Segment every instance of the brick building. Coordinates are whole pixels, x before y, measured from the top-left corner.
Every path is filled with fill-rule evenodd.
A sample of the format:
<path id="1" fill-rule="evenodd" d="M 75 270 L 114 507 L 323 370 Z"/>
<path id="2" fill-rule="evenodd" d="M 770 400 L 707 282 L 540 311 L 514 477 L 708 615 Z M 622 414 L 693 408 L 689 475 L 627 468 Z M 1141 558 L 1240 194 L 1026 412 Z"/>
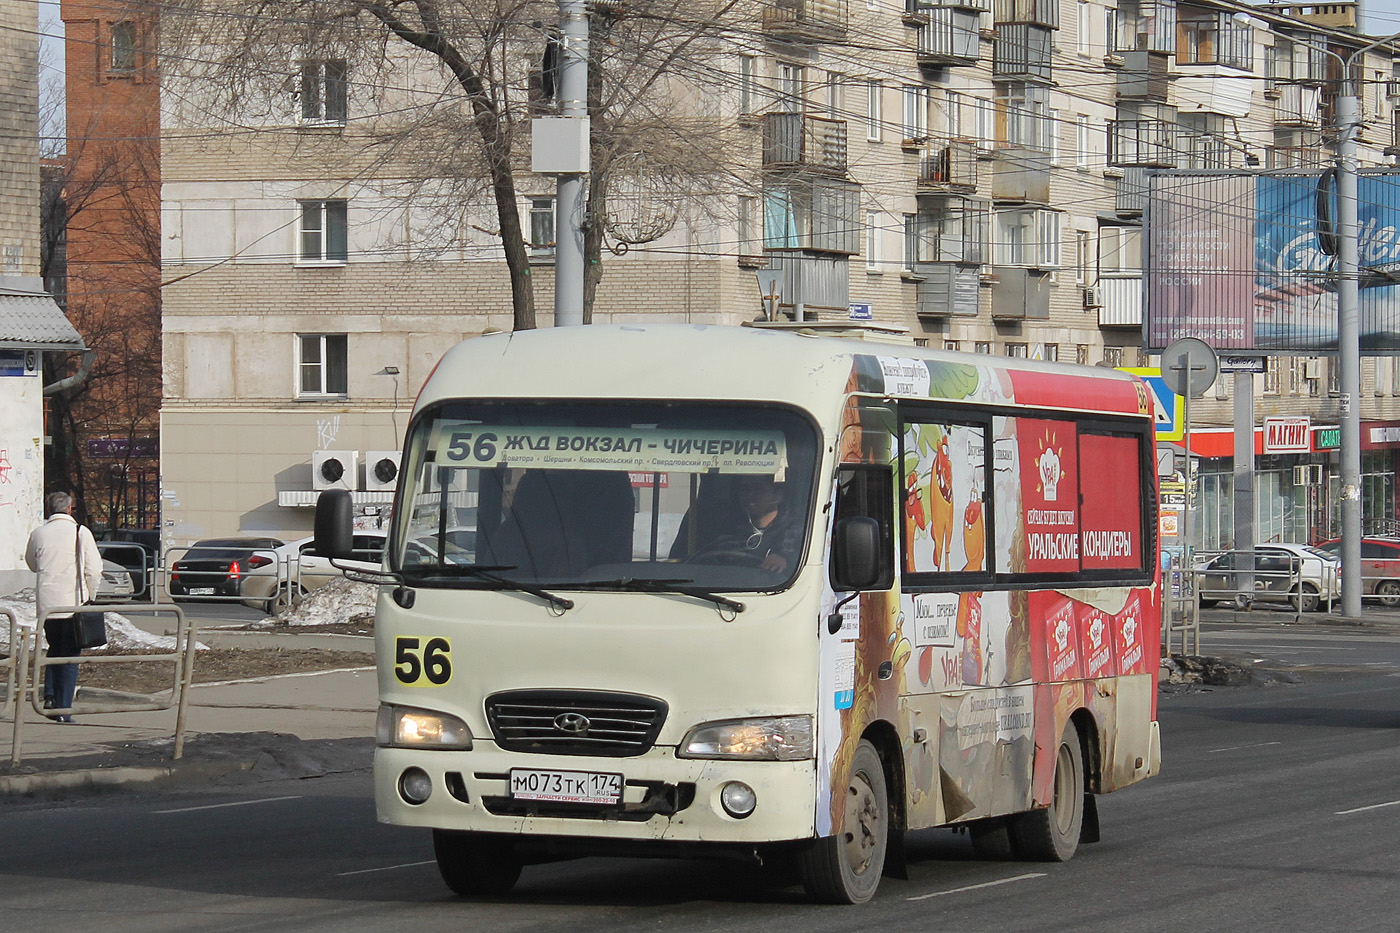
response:
<path id="1" fill-rule="evenodd" d="M 1281 168 L 1325 163 L 1338 74 L 1324 50 L 1343 55 L 1369 42 L 1355 32 L 1355 5 L 1253 7 L 1215 0 L 908 0 L 795 0 L 754 6 L 747 27 L 686 73 L 690 106 L 727 145 L 735 185 L 702 210 L 680 206 L 670 227 L 640 246 L 606 256 L 594 321 L 673 320 L 738 324 L 761 313 L 754 268 L 781 269 L 784 312 L 824 320 L 863 319 L 907 327 L 915 340 L 966 351 L 1116 366 L 1149 365 L 1141 347 L 1143 178 L 1151 168 Z M 260 62 L 276 80 L 235 119 L 211 105 L 225 90 L 201 85 L 200 69 L 166 68 L 162 135 L 165 398 L 161 421 L 168 538 L 173 543 L 234 531 L 297 533 L 309 529 L 314 450 L 359 451 L 358 502 L 372 510 L 388 493 L 364 488 L 363 454 L 395 449 L 413 396 L 440 354 L 455 340 L 511 324 L 509 287 L 487 202 L 464 201 L 461 223 L 440 228 L 423 202 L 402 195 L 407 163 L 387 156 L 373 131 L 392 115 L 426 107 L 441 79 L 433 63 L 397 47 L 394 83 L 360 71 L 331 44 Z M 1262 413 L 1308 413 L 1321 425 L 1336 417 L 1335 367 L 1325 358 L 1279 357 L 1256 380 Z M 534 257 L 540 324 L 549 325 L 553 179 L 523 177 L 519 210 Z M 1384 165 L 1395 114 L 1390 51 L 1365 56 L 1366 118 L 1362 162 Z M 1384 359 L 1367 361 L 1364 418 L 1381 422 L 1395 414 L 1400 370 Z M 1231 418 L 1225 382 L 1196 416 L 1225 426 Z M 1394 515 L 1394 463 L 1376 464 L 1391 477 L 1375 511 Z M 1261 523 L 1261 537 L 1299 534 L 1296 521 Z M 1281 468 L 1277 497 L 1291 503 L 1294 475 Z"/>
<path id="2" fill-rule="evenodd" d="M 61 11 L 66 37 L 67 150 L 61 166 L 66 225 L 67 305 L 69 316 L 98 354 L 92 376 L 82 388 L 54 399 L 52 428 L 74 485 L 81 485 L 90 521 L 109 527 L 156 527 L 158 520 L 158 414 L 161 401 L 160 340 L 160 240 L 159 83 L 155 52 L 157 39 L 155 5 L 141 0 L 62 0 Z"/>

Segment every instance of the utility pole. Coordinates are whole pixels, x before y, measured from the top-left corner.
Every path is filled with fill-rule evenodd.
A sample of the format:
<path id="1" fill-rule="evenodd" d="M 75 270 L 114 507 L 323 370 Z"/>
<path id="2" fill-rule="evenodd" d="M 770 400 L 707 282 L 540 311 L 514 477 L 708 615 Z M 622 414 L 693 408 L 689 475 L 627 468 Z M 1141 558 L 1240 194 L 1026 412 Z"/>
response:
<path id="1" fill-rule="evenodd" d="M 535 118 L 532 122 L 532 172 L 557 175 L 555 211 L 555 279 L 554 326 L 578 325 L 583 323 L 585 179 L 589 169 L 590 122 L 588 112 L 589 25 L 586 0 L 558 0 L 561 18 L 558 92 L 560 116 Z"/>

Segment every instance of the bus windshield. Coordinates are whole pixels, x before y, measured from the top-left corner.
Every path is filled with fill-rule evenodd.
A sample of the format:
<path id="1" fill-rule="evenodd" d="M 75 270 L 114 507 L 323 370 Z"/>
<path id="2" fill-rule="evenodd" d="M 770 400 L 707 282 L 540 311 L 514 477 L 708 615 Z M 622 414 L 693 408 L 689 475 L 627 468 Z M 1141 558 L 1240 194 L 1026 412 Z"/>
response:
<path id="1" fill-rule="evenodd" d="M 496 588 L 517 584 L 562 588 L 720 591 L 769 590 L 783 587 L 796 575 L 809 535 L 819 436 L 813 422 L 791 410 L 771 407 L 693 403 L 458 401 L 434 406 L 416 419 L 409 432 L 388 564 L 411 585 Z"/>

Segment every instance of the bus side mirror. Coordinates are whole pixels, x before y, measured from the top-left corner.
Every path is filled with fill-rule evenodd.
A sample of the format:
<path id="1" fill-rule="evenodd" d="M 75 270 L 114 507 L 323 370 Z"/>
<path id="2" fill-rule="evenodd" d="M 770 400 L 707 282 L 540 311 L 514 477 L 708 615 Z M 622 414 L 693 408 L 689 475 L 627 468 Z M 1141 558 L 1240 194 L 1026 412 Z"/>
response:
<path id="1" fill-rule="evenodd" d="M 324 557 L 338 559 L 348 559 L 352 554 L 353 501 L 349 491 L 341 489 L 322 492 L 317 501 L 314 528 L 314 547 L 317 554 Z"/>
<path id="2" fill-rule="evenodd" d="M 843 518 L 837 521 L 834 534 L 832 580 L 835 588 L 843 590 L 861 590 L 873 587 L 881 580 L 880 553 L 880 526 L 876 519 L 864 516 Z"/>

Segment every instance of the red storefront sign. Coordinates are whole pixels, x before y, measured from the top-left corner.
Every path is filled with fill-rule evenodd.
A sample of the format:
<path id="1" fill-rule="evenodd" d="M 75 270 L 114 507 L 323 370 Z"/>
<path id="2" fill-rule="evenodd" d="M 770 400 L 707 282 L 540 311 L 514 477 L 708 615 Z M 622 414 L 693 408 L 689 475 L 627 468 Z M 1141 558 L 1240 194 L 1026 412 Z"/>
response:
<path id="1" fill-rule="evenodd" d="M 1305 416 L 1267 417 L 1264 423 L 1263 452 L 1267 454 L 1308 453 L 1311 449 L 1310 417 Z"/>

